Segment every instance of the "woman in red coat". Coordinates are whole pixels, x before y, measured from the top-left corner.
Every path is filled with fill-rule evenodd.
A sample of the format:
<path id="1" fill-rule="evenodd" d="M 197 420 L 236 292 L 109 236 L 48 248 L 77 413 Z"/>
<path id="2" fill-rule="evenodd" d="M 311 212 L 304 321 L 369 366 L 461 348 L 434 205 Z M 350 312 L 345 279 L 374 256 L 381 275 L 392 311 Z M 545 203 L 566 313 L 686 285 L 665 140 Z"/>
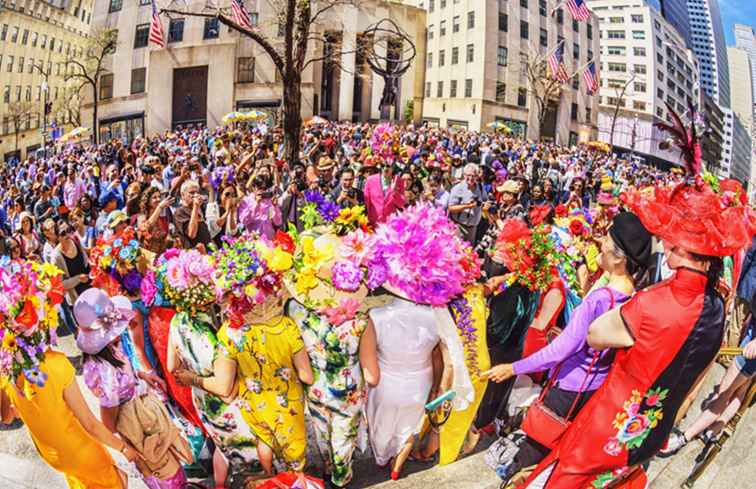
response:
<path id="1" fill-rule="evenodd" d="M 680 407 L 699 377 L 714 359 L 721 344 L 724 330 L 724 303 L 714 286 L 721 268 L 721 257 L 731 255 L 750 243 L 752 214 L 745 201 L 745 194 L 736 181 L 719 182 L 717 193 L 699 177 L 673 188 L 656 188 L 651 195 L 634 193 L 626 202 L 639 216 L 645 227 L 663 241 L 668 266 L 676 272 L 670 279 L 638 293 L 622 306 L 599 317 L 590 327 L 588 342 L 593 349 L 616 348 L 616 357 L 606 380 L 575 419 L 558 444 L 520 488 L 573 489 L 604 488 L 620 479 L 625 479 L 620 487 L 645 487 L 645 475 L 639 466 L 653 457 L 663 446 L 673 427 Z"/>

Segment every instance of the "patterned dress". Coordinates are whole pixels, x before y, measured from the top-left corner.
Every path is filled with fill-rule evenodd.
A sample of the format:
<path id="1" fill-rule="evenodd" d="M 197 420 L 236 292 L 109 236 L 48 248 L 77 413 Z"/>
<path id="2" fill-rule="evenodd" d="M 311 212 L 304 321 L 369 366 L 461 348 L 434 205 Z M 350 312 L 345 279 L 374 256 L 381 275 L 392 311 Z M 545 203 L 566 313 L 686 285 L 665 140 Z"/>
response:
<path id="1" fill-rule="evenodd" d="M 270 447 L 278 458 L 285 462 L 290 470 L 301 471 L 305 465 L 306 434 L 304 420 L 304 393 L 293 364 L 293 355 L 304 347 L 298 328 L 292 320 L 283 316 L 279 316 L 266 323 L 259 323 L 243 328 L 232 328 L 226 323 L 220 329 L 218 335 L 221 351 L 227 358 L 236 362 L 242 415 L 258 439 Z"/>
<path id="2" fill-rule="evenodd" d="M 248 425 L 241 415 L 239 400 L 234 401 L 229 404 L 217 396 L 201 389 L 192 387 L 194 404 L 205 428 L 231 465 L 248 464 L 257 465 L 256 440 Z M 211 377 L 213 373 L 213 365 L 218 353 L 218 340 L 214 331 L 210 316 L 202 312 L 191 318 L 187 313 L 177 313 L 171 321 L 170 331 L 171 343 L 176 347 L 179 358 L 190 371 L 202 377 Z"/>
<path id="3" fill-rule="evenodd" d="M 356 447 L 362 412 L 366 399 L 366 393 L 359 358 L 360 339 L 367 325 L 366 319 L 355 319 L 336 326 L 329 323 L 327 319 L 312 312 L 296 301 L 290 300 L 285 312 L 299 327 L 313 368 L 314 382 L 307 389 L 308 410 L 321 457 L 325 460 L 334 486 L 343 487 L 352 480 L 352 455 Z"/>

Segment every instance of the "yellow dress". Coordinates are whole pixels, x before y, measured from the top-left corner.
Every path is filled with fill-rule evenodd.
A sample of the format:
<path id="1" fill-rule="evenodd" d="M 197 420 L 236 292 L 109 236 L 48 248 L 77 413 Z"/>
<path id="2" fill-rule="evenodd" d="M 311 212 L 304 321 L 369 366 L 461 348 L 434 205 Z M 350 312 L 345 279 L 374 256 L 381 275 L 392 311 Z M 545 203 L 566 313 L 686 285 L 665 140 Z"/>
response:
<path id="1" fill-rule="evenodd" d="M 476 331 L 476 340 L 474 344 L 465 345 L 465 349 L 472 348 L 476 354 L 470 356 L 477 360 L 477 366 L 469 365 L 470 360 L 466 354 L 466 361 L 475 393 L 474 401 L 464 411 L 452 411 L 447 421 L 440 427 L 440 451 L 439 464 L 444 465 L 454 462 L 458 457 L 466 436 L 473 422 L 486 389 L 488 381 L 477 374 L 490 368 L 490 359 L 488 351 L 486 335 L 486 325 L 487 313 L 486 300 L 483 294 L 482 286 L 477 285 L 469 288 L 464 294 L 472 311 L 471 314 L 472 324 Z"/>
<path id="2" fill-rule="evenodd" d="M 305 465 L 306 435 L 304 417 L 304 393 L 293 364 L 293 355 L 304 347 L 299 330 L 293 320 L 282 315 L 267 322 L 237 329 L 230 328 L 226 322 L 219 331 L 218 338 L 223 354 L 237 363 L 237 376 L 243 416 L 257 437 L 274 451 L 277 457 L 285 461 L 291 470 L 303 470 Z"/>
<path id="3" fill-rule="evenodd" d="M 70 489 L 121 489 L 122 485 L 114 465 L 114 461 L 103 445 L 96 441 L 86 432 L 63 399 L 63 390 L 75 381 L 75 369 L 63 353 L 49 351 L 39 368 L 49 376 L 43 388 L 32 386 L 33 394 L 29 400 L 11 384 L 5 385 L 5 391 L 28 429 L 40 455 L 50 466 L 64 474 Z"/>

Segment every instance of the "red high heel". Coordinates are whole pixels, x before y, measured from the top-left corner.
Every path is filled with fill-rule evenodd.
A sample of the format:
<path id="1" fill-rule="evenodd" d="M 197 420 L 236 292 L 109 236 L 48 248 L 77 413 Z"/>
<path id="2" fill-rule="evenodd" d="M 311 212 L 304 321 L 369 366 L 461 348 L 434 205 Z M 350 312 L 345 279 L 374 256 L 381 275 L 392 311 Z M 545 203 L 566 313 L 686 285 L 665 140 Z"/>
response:
<path id="1" fill-rule="evenodd" d="M 400 475 L 400 472 L 398 471 L 392 470 L 390 476 L 391 480 L 395 481 L 399 479 Z"/>

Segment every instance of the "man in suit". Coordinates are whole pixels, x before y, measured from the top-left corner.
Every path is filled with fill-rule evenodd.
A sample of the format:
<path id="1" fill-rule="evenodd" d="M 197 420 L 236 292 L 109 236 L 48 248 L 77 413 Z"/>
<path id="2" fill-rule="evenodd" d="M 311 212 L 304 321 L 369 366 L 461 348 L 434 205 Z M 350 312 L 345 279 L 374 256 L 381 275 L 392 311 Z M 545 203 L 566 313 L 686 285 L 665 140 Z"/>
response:
<path id="1" fill-rule="evenodd" d="M 367 178 L 364 190 L 364 198 L 369 221 L 372 226 L 384 221 L 395 211 L 403 208 L 405 204 L 404 189 L 404 185 L 402 180 L 398 175 L 394 175 L 393 165 L 383 162 L 380 173 L 374 174 Z"/>

